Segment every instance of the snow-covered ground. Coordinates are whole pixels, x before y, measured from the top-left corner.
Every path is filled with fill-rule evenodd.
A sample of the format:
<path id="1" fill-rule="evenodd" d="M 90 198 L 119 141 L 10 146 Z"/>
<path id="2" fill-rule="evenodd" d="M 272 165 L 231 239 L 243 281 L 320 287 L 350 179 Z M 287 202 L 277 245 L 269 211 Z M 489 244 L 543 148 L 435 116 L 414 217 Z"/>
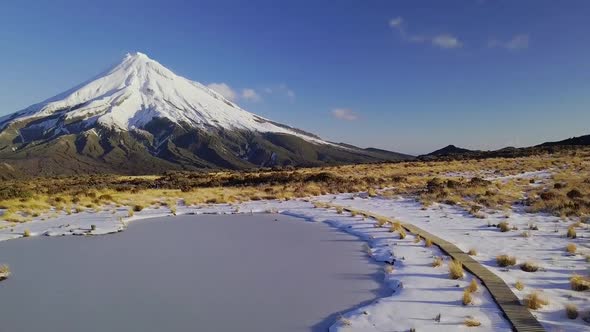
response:
<path id="1" fill-rule="evenodd" d="M 521 300 L 528 294 L 534 291 L 541 291 L 551 302 L 541 309 L 533 312 L 543 325 L 552 331 L 578 331 L 590 328 L 582 319 L 570 320 L 565 317 L 564 305 L 574 303 L 582 314 L 587 313 L 590 309 L 590 298 L 588 292 L 571 291 L 569 279 L 573 274 L 587 275 L 590 271 L 585 256 L 590 254 L 590 232 L 586 224 L 577 229 L 577 239 L 569 239 L 565 235 L 571 223 L 550 215 L 525 213 L 517 208 L 508 216 L 503 213 L 490 214 L 484 219 L 475 218 L 456 206 L 437 205 L 424 209 L 417 201 L 407 198 L 385 199 L 381 198 L 363 199 L 351 194 L 345 194 L 337 196 L 324 197 L 320 200 L 356 209 L 369 211 L 415 225 L 444 239 L 453 243 L 466 252 L 474 248 L 478 254 L 474 258 L 504 280 Z M 509 268 L 498 267 L 495 257 L 502 254 L 507 254 L 517 258 L 517 265 Z M 540 268 L 538 272 L 526 272 L 519 269 L 519 264 L 529 261 L 538 264 Z M 503 232 L 493 226 L 504 221 L 519 229 Z M 575 243 L 579 251 L 574 255 L 568 254 L 565 248 L 570 243 Z M 519 280 L 526 286 L 521 292 L 513 286 Z M 533 224 L 539 230 L 529 230 Z M 524 237 L 523 232 L 527 232 L 528 237 Z"/>
<path id="2" fill-rule="evenodd" d="M 590 254 L 588 227 L 578 229 L 578 239 L 567 239 L 564 235 L 569 224 L 552 216 L 537 214 L 526 214 L 515 209 L 507 219 L 504 213 L 489 214 L 486 219 L 475 218 L 456 207 L 437 205 L 425 209 L 413 199 L 405 198 L 388 199 L 355 194 L 315 196 L 311 201 L 320 201 L 372 212 L 414 224 L 455 244 L 463 250 L 476 249 L 478 254 L 475 258 L 503 279 L 513 288 L 517 279 L 526 285 L 522 291 L 512 289 L 521 299 L 534 290 L 541 290 L 551 303 L 533 314 L 551 331 L 578 331 L 589 328 L 582 319 L 570 320 L 565 317 L 564 304 L 576 304 L 582 314 L 590 310 L 589 293 L 570 291 L 569 278 L 573 273 L 586 274 L 588 267 L 583 254 Z M 276 212 L 300 217 L 308 221 L 325 222 L 346 232 L 356 235 L 369 245 L 371 258 L 384 262 L 394 260 L 393 271 L 383 273 L 383 281 L 394 291 L 393 295 L 343 315 L 332 327 L 330 331 L 398 331 L 413 328 L 419 331 L 469 329 L 463 322 L 472 317 L 483 324 L 476 329 L 489 331 L 510 330 L 510 326 L 484 286 L 473 294 L 473 303 L 465 306 L 461 302 L 464 289 L 473 277 L 467 273 L 463 279 L 451 280 L 448 276 L 448 256 L 440 267 L 432 267 L 433 257 L 444 256 L 436 246 L 426 248 L 423 242 L 415 243 L 411 233 L 404 239 L 399 239 L 399 234 L 376 226 L 376 221 L 345 213 L 339 214 L 333 209 L 315 208 L 306 200 L 248 202 L 234 205 L 177 206 L 177 214 L 218 214 Z M 144 209 L 128 219 L 128 208 L 109 207 L 99 212 L 92 211 L 11 225 L 0 221 L 0 240 L 22 237 L 26 229 L 32 235 L 105 234 L 124 230 L 128 222 L 137 222 L 142 219 L 168 215 L 173 220 L 169 209 L 165 207 Z M 495 257 L 500 254 L 516 255 L 518 262 L 533 261 L 542 268 L 534 273 L 522 271 L 516 266 L 507 269 L 496 266 Z M 503 233 L 487 224 L 496 224 L 505 220 L 519 229 Z M 578 247 L 578 255 L 566 255 L 565 248 L 568 243 L 575 243 Z M 539 230 L 527 229 L 534 224 Z M 523 231 L 529 232 L 529 238 L 522 235 Z"/>

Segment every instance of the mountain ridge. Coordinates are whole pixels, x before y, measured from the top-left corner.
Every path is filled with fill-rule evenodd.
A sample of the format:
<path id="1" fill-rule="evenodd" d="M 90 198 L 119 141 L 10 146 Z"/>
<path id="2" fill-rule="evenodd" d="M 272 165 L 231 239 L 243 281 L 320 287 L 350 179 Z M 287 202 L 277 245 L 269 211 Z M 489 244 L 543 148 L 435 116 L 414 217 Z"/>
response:
<path id="1" fill-rule="evenodd" d="M 322 139 L 317 135 L 273 121 L 249 112 L 202 84 L 177 75 L 143 53 L 127 54 L 122 62 L 92 79 L 62 93 L 10 115 L 0 117 L 0 161 L 27 174 L 55 175 L 100 172 L 135 174 L 162 172 L 169 170 L 232 169 L 279 166 L 316 166 L 338 164 L 405 160 L 412 157 L 394 152 L 379 153 L 349 145 L 333 143 Z"/>

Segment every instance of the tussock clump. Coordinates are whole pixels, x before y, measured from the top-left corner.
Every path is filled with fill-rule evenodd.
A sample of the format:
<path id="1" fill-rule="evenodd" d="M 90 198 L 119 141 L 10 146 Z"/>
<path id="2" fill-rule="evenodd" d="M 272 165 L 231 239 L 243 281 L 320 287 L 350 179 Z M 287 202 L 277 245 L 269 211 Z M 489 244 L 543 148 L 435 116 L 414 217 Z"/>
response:
<path id="1" fill-rule="evenodd" d="M 498 265 L 498 266 L 503 267 L 513 266 L 516 265 L 516 258 L 512 256 L 506 255 L 500 255 L 496 257 L 496 261 Z"/>
<path id="2" fill-rule="evenodd" d="M 477 291 L 478 289 L 478 284 L 476 280 L 474 279 L 472 279 L 469 285 L 466 289 L 470 292 L 473 293 Z"/>
<path id="3" fill-rule="evenodd" d="M 134 211 L 133 209 L 129 209 L 128 212 L 128 217 L 133 217 L 134 215 Z"/>
<path id="4" fill-rule="evenodd" d="M 481 322 L 473 318 L 467 318 L 466 320 L 465 318 L 464 324 L 469 327 L 476 327 L 481 326 Z"/>
<path id="5" fill-rule="evenodd" d="M 497 227 L 499 228 L 501 232 L 506 232 L 510 231 L 511 228 L 508 222 L 500 222 Z"/>
<path id="6" fill-rule="evenodd" d="M 566 247 L 566 252 L 573 255 L 574 254 L 575 254 L 577 250 L 577 246 L 573 243 L 569 243 Z"/>
<path id="7" fill-rule="evenodd" d="M 454 260 L 452 260 L 449 264 L 449 275 L 451 279 L 459 279 L 463 277 L 464 276 L 464 272 L 462 263 L 458 261 Z"/>
<path id="8" fill-rule="evenodd" d="M 414 238 L 413 242 L 416 243 L 420 243 L 422 240 L 422 238 L 418 235 L 417 234 Z"/>
<path id="9" fill-rule="evenodd" d="M 520 291 L 522 291 L 523 290 L 525 286 L 521 281 L 517 281 L 515 284 L 515 288 Z"/>
<path id="10" fill-rule="evenodd" d="M 8 265 L 0 265 L 0 281 L 1 281 L 9 277 L 11 273 L 10 269 Z"/>
<path id="11" fill-rule="evenodd" d="M 425 247 L 431 247 L 433 244 L 431 240 L 430 239 L 426 239 L 425 242 Z"/>
<path id="12" fill-rule="evenodd" d="M 521 233 L 522 237 L 527 238 L 528 238 L 532 235 L 531 234 L 529 231 L 525 231 Z"/>
<path id="13" fill-rule="evenodd" d="M 336 213 L 338 214 L 342 214 L 343 212 L 343 208 L 341 207 L 336 207 Z"/>
<path id="14" fill-rule="evenodd" d="M 435 257 L 434 258 L 432 264 L 433 267 L 438 267 L 442 265 L 443 261 L 442 257 L 438 256 L 437 256 Z"/>
<path id="15" fill-rule="evenodd" d="M 472 303 L 472 298 L 471 293 L 468 288 L 466 288 L 463 293 L 462 300 L 463 305 L 467 305 L 471 303 Z"/>
<path id="16" fill-rule="evenodd" d="M 533 292 L 526 296 L 524 301 L 527 308 L 534 310 L 540 309 L 544 306 L 549 304 L 549 300 L 538 292 Z"/>
<path id="17" fill-rule="evenodd" d="M 142 211 L 145 208 L 141 205 L 138 204 L 133 206 L 133 211 L 138 212 Z"/>
<path id="18" fill-rule="evenodd" d="M 580 275 L 574 274 L 571 278 L 570 276 L 570 281 L 571 289 L 577 291 L 586 291 L 590 289 L 590 277 L 585 277 Z"/>
<path id="19" fill-rule="evenodd" d="M 31 233 L 29 229 L 25 229 L 23 232 L 23 237 L 30 237 Z"/>
<path id="20" fill-rule="evenodd" d="M 539 270 L 539 266 L 536 263 L 528 261 L 523 263 L 520 266 L 521 270 L 522 270 L 526 272 L 535 272 Z"/>
<path id="21" fill-rule="evenodd" d="M 471 248 L 470 250 L 469 248 L 468 254 L 471 256 L 476 256 L 477 254 L 477 250 L 475 248 Z"/>
<path id="22" fill-rule="evenodd" d="M 572 319 L 577 319 L 577 318 L 579 315 L 577 306 L 573 304 L 566 304 L 565 306 L 565 310 L 567 318 Z"/>
<path id="23" fill-rule="evenodd" d="M 575 226 L 571 225 L 573 226 L 568 227 L 567 234 L 566 233 L 567 238 L 574 239 L 578 238 L 577 237 L 577 233 L 575 227 Z"/>
<path id="24" fill-rule="evenodd" d="M 92 224 L 91 226 L 91 230 L 94 231 L 96 230 L 96 225 Z"/>

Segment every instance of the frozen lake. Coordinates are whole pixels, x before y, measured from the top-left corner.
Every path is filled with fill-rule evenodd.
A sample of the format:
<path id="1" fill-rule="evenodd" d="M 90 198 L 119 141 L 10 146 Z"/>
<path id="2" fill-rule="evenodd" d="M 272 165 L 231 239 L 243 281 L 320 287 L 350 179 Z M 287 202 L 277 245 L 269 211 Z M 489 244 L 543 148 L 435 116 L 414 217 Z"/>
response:
<path id="1" fill-rule="evenodd" d="M 168 217 L 137 221 L 125 232 L 110 235 L 89 237 L 38 237 L 0 242 L 0 263 L 9 264 L 14 275 L 0 283 L 0 331 L 274 331 L 325 331 L 343 313 L 391 293 L 379 282 L 383 278 L 379 265 L 372 263 L 361 250 L 362 243 L 352 236 L 321 223 L 311 223 L 290 216 L 261 214 L 257 215 L 221 215 Z"/>

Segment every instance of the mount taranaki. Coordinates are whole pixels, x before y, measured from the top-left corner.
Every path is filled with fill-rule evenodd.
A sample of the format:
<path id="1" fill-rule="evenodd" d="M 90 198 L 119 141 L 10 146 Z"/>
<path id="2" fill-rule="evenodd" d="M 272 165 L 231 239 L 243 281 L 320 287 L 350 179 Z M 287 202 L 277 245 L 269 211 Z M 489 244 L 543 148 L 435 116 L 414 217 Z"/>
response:
<path id="1" fill-rule="evenodd" d="M 155 173 L 170 170 L 188 170 L 221 168 L 236 169 L 283 165 L 305 166 L 407 159 L 411 156 L 377 149 L 362 149 L 350 145 L 328 142 L 313 134 L 272 121 L 248 112 L 202 84 L 180 77 L 142 53 L 127 54 L 122 62 L 106 72 L 70 90 L 20 111 L 0 118 L 0 172 L 28 175 L 49 175 L 103 172 L 129 174 Z"/>

